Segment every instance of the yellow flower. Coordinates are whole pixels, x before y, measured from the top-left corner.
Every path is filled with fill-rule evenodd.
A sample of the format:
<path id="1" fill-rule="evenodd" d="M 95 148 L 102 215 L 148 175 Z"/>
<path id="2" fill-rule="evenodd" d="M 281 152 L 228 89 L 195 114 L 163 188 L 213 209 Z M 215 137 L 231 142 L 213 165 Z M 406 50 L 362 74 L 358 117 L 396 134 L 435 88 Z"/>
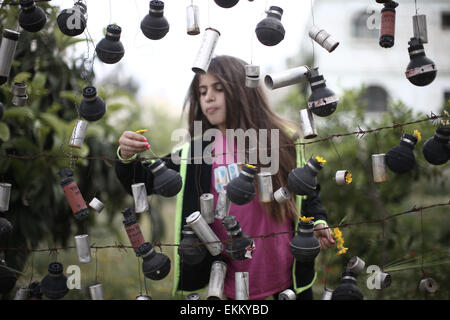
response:
<path id="1" fill-rule="evenodd" d="M 352 182 L 352 174 L 348 172 L 345 176 L 345 181 L 348 185 L 349 184 Z"/>
<path id="2" fill-rule="evenodd" d="M 326 160 L 319 156 L 317 156 L 315 157 L 316 161 L 317 161 L 322 164 L 325 164 L 326 162 Z"/>
<path id="3" fill-rule="evenodd" d="M 344 254 L 348 251 L 348 248 L 341 248 L 343 249 L 339 250 L 337 254 L 339 255 Z"/>
<path id="4" fill-rule="evenodd" d="M 302 222 L 308 222 L 314 219 L 314 217 L 307 217 L 301 216 L 300 219 Z"/>
<path id="5" fill-rule="evenodd" d="M 335 238 L 339 238 L 342 236 L 342 232 L 338 229 L 340 228 L 334 228 L 333 235 Z"/>
<path id="6" fill-rule="evenodd" d="M 141 134 L 146 132 L 149 130 L 145 129 L 140 129 L 135 132 Z"/>
<path id="7" fill-rule="evenodd" d="M 245 165 L 248 167 L 254 169 L 256 169 L 256 166 L 248 164 Z"/>
<path id="8" fill-rule="evenodd" d="M 418 142 L 422 141 L 421 140 L 421 134 L 419 130 L 414 130 L 414 131 L 413 135 L 417 137 Z"/>

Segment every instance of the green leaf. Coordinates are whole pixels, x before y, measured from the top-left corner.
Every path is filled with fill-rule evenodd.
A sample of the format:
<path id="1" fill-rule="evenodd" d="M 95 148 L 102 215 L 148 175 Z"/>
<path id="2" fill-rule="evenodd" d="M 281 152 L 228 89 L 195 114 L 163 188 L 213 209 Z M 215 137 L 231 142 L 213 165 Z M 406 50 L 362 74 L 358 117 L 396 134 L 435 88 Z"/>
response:
<path id="1" fill-rule="evenodd" d="M 69 126 L 69 125 L 60 118 L 53 114 L 46 112 L 40 114 L 40 117 L 42 121 L 54 129 L 60 137 L 65 138 L 68 136 L 68 132 L 70 131 Z"/>
<path id="2" fill-rule="evenodd" d="M 40 72 L 36 73 L 33 79 L 32 84 L 34 89 L 40 89 L 40 90 L 44 89 L 46 81 L 46 76 L 44 73 Z"/>
<path id="3" fill-rule="evenodd" d="M 14 78 L 14 82 L 24 82 L 28 80 L 32 77 L 32 74 L 28 72 L 19 72 Z"/>
<path id="4" fill-rule="evenodd" d="M 0 122 L 0 139 L 4 141 L 6 141 L 10 139 L 10 132 L 9 128 L 6 123 L 2 122 Z"/>
<path id="5" fill-rule="evenodd" d="M 30 119 L 28 120 L 34 119 L 34 115 L 32 109 L 28 107 L 11 107 L 13 108 L 9 108 L 4 112 L 3 119 L 13 118 L 18 119 L 25 119 L 23 118 Z"/>

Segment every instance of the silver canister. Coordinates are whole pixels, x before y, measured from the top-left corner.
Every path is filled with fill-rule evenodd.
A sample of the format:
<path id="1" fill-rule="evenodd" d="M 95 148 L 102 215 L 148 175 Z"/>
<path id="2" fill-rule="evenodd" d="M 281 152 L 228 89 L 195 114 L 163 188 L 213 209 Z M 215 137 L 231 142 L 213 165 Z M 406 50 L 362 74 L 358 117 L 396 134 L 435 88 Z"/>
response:
<path id="1" fill-rule="evenodd" d="M 207 71 L 213 55 L 220 33 L 218 30 L 211 28 L 207 28 L 204 33 L 201 45 L 194 62 L 192 69 L 193 72 L 197 74 L 205 74 Z"/>
<path id="2" fill-rule="evenodd" d="M 8 183 L 0 183 L 0 212 L 4 212 L 8 211 L 9 207 L 10 198 L 11 188 L 12 185 Z"/>
<path id="3" fill-rule="evenodd" d="M 235 300 L 248 300 L 249 298 L 249 273 L 247 272 L 235 272 Z"/>
<path id="4" fill-rule="evenodd" d="M 258 191 L 258 195 L 259 201 L 265 203 L 273 201 L 274 197 L 273 195 L 272 176 L 270 172 L 261 172 L 257 174 Z"/>
<path id="5" fill-rule="evenodd" d="M 208 250 L 211 254 L 211 255 L 216 256 L 220 254 L 223 250 L 223 246 L 218 237 L 207 223 L 199 211 L 196 211 L 190 215 L 186 218 L 186 222 L 192 229 L 198 237 L 205 245 Z"/>
<path id="6" fill-rule="evenodd" d="M 134 199 L 135 211 L 136 213 L 140 213 L 145 212 L 149 210 L 149 207 L 146 188 L 145 183 L 136 183 L 131 186 L 132 190 L 133 198 Z"/>
<path id="7" fill-rule="evenodd" d="M 92 301 L 93 300 L 105 300 L 104 297 L 104 290 L 102 284 L 97 284 L 89 287 L 89 289 Z"/>
<path id="8" fill-rule="evenodd" d="M 424 294 L 434 294 L 439 288 L 439 286 L 437 282 L 432 278 L 424 278 L 426 279 L 422 279 L 419 284 L 419 290 Z"/>
<path id="9" fill-rule="evenodd" d="M 136 295 L 136 300 L 152 300 L 150 296 L 141 294 L 137 296 Z"/>
<path id="10" fill-rule="evenodd" d="M 246 87 L 251 88 L 256 88 L 259 86 L 260 78 L 260 67 L 255 65 L 253 65 L 247 64 L 249 65 L 245 65 L 245 75 L 246 73 L 245 83 Z"/>
<path id="11" fill-rule="evenodd" d="M 290 69 L 274 74 L 270 75 L 266 75 L 264 81 L 266 86 L 271 90 L 276 89 L 287 86 L 296 84 L 306 80 L 307 78 L 307 73 L 310 69 L 306 66 L 302 66 Z"/>
<path id="12" fill-rule="evenodd" d="M 299 111 L 300 117 L 300 124 L 304 139 L 311 139 L 317 137 L 317 131 L 315 126 L 314 119 L 313 115 L 310 109 L 306 108 Z"/>
<path id="13" fill-rule="evenodd" d="M 279 203 L 283 203 L 289 200 L 290 198 L 290 193 L 288 189 L 284 187 L 280 187 L 274 194 L 274 199 Z"/>
<path id="14" fill-rule="evenodd" d="M 27 87 L 25 83 L 26 82 L 14 82 L 13 86 L 12 87 L 12 93 L 13 95 L 12 100 L 12 104 L 16 106 L 22 106 L 26 105 L 28 100 L 28 96 L 26 95 L 26 91 Z"/>
<path id="15" fill-rule="evenodd" d="M 296 295 L 294 291 L 290 289 L 286 289 L 278 295 L 278 300 L 296 300 Z"/>
<path id="16" fill-rule="evenodd" d="M 386 165 L 385 158 L 385 154 L 376 154 L 372 155 L 372 160 L 373 178 L 375 183 L 383 182 L 387 181 Z"/>
<path id="17" fill-rule="evenodd" d="M 349 261 L 346 268 L 347 268 L 347 270 L 354 272 L 352 273 L 360 274 L 364 269 L 365 265 L 365 261 L 361 259 L 357 256 L 353 256 Z"/>
<path id="18" fill-rule="evenodd" d="M 82 147 L 84 139 L 86 135 L 88 125 L 88 121 L 78 119 L 75 125 L 68 145 L 71 147 L 80 148 Z"/>
<path id="19" fill-rule="evenodd" d="M 91 201 L 90 200 L 89 206 L 99 213 L 104 209 L 104 204 L 98 199 L 94 197 Z"/>
<path id="20" fill-rule="evenodd" d="M 11 101 L 14 106 L 25 106 L 27 104 L 28 100 L 28 96 L 24 95 L 26 96 L 13 96 Z"/>
<path id="21" fill-rule="evenodd" d="M 190 35 L 197 35 L 200 33 L 199 18 L 199 7 L 195 5 L 190 5 L 186 7 L 187 27 L 187 34 Z"/>
<path id="22" fill-rule="evenodd" d="M 89 239 L 87 234 L 83 234 L 81 235 L 77 235 L 74 237 L 75 241 L 78 258 L 81 263 L 88 263 L 92 260 L 91 255 L 89 240 Z"/>
<path id="23" fill-rule="evenodd" d="M 207 300 L 221 300 L 222 298 L 224 286 L 225 277 L 227 268 L 226 264 L 222 261 L 214 261 L 211 267 L 209 283 L 208 288 Z"/>
<path id="24" fill-rule="evenodd" d="M 200 300 L 200 295 L 197 293 L 190 293 L 192 294 L 188 294 L 185 299 L 186 300 Z"/>
<path id="25" fill-rule="evenodd" d="M 214 209 L 214 196 L 209 193 L 205 193 L 200 196 L 200 210 L 201 214 L 205 220 L 208 224 L 212 224 L 214 221 L 214 214 L 215 216 Z"/>
<path id="26" fill-rule="evenodd" d="M 20 33 L 14 30 L 4 29 L 3 31 L 2 40 L 0 48 L 0 85 L 6 83 L 8 79 L 14 56 Z"/>
<path id="27" fill-rule="evenodd" d="M 335 179 L 337 184 L 339 185 L 343 185 L 348 184 L 346 178 L 349 172 L 346 170 L 338 170 L 335 175 Z"/>
<path id="28" fill-rule="evenodd" d="M 316 26 L 314 26 L 310 29 L 309 34 L 309 36 L 316 42 L 330 53 L 336 49 L 339 44 L 339 42 L 333 39 L 329 33 L 323 29 Z"/>
<path id="29" fill-rule="evenodd" d="M 376 274 L 375 279 L 375 283 L 378 284 L 381 289 L 384 289 L 390 286 L 392 282 L 392 278 L 390 274 L 382 272 L 380 272 Z"/>
<path id="30" fill-rule="evenodd" d="M 31 290 L 26 286 L 19 286 L 17 290 L 13 300 L 27 300 L 30 294 Z"/>
<path id="31" fill-rule="evenodd" d="M 322 300 L 332 300 L 332 298 L 333 290 L 326 288 L 325 289 L 323 293 L 321 301 Z"/>
<path id="32" fill-rule="evenodd" d="M 422 43 L 428 43 L 427 28 L 426 15 L 420 14 L 422 15 L 415 15 L 412 17 L 413 21 L 413 26 L 414 38 L 416 38 L 420 39 Z"/>
<path id="33" fill-rule="evenodd" d="M 227 196 L 226 190 L 224 190 L 217 193 L 219 194 L 218 199 L 216 206 L 215 213 L 215 218 L 222 220 L 227 216 L 229 215 L 230 208 L 231 206 L 231 202 Z"/>

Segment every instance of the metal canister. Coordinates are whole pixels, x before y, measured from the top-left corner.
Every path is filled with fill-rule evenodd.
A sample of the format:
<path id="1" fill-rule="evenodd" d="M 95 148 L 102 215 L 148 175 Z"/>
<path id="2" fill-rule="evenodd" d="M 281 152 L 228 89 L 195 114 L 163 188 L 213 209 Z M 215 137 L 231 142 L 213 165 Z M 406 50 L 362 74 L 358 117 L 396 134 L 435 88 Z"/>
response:
<path id="1" fill-rule="evenodd" d="M 204 242 L 206 247 L 211 254 L 211 255 L 216 256 L 220 254 L 223 250 L 223 246 L 218 237 L 207 223 L 199 211 L 196 211 L 190 215 L 186 218 L 186 222 L 192 229 L 199 238 L 201 240 Z"/>
<path id="2" fill-rule="evenodd" d="M 303 137 L 306 139 L 311 139 L 317 137 L 317 132 L 314 121 L 313 115 L 310 109 L 306 108 L 299 111 L 300 117 L 300 123 L 301 129 L 303 133 Z"/>
<path id="3" fill-rule="evenodd" d="M 348 171 L 346 170 L 338 170 L 335 175 L 335 179 L 337 184 L 340 185 L 348 184 L 348 183 L 346 179 L 347 175 L 348 175 Z"/>
<path id="4" fill-rule="evenodd" d="M 272 90 L 275 89 L 295 84 L 299 83 L 307 79 L 307 73 L 310 69 L 306 66 L 301 66 L 294 68 L 290 69 L 274 74 L 270 75 L 266 75 L 264 80 L 267 87 Z"/>
<path id="5" fill-rule="evenodd" d="M 347 268 L 348 271 L 351 271 L 356 274 L 360 274 L 364 269 L 365 265 L 365 261 L 358 257 L 359 256 L 353 256 L 349 261 L 346 268 Z"/>
<path id="6" fill-rule="evenodd" d="M 286 289 L 278 295 L 278 300 L 296 300 L 296 295 L 294 291 L 290 289 Z"/>
<path id="7" fill-rule="evenodd" d="M 228 216 L 231 204 L 231 202 L 228 197 L 226 191 L 227 190 L 224 190 L 219 192 L 218 200 L 216 205 L 215 214 L 215 218 L 222 220 L 227 216 Z"/>
<path id="8" fill-rule="evenodd" d="M 214 199 L 213 195 L 209 193 L 205 193 L 200 196 L 200 210 L 201 214 L 205 220 L 208 224 L 212 224 L 214 221 L 214 214 L 215 216 L 214 209 Z"/>
<path id="9" fill-rule="evenodd" d="M 424 278 L 426 279 L 422 279 L 419 284 L 419 290 L 424 294 L 434 294 L 439 288 L 439 286 L 436 281 L 432 278 Z"/>
<path id="10" fill-rule="evenodd" d="M 137 296 L 136 295 L 136 300 L 152 300 L 152 298 L 150 296 L 142 294 L 141 294 Z"/>
<path id="11" fill-rule="evenodd" d="M 246 87 L 251 88 L 256 88 L 259 86 L 260 78 L 260 67 L 255 65 L 245 65 L 245 75 L 246 73 L 245 83 Z"/>
<path id="12" fill-rule="evenodd" d="M 283 203 L 289 200 L 290 198 L 290 193 L 288 189 L 284 187 L 280 187 L 274 194 L 274 199 L 279 203 Z"/>
<path id="13" fill-rule="evenodd" d="M 428 43 L 427 28 L 426 15 L 422 14 L 420 15 L 415 15 L 412 17 L 413 21 L 413 26 L 414 38 L 416 38 L 420 39 L 422 43 Z"/>
<path id="14" fill-rule="evenodd" d="M 137 184 L 132 184 L 131 189 L 132 187 L 133 200 L 134 198 L 135 211 L 136 213 L 140 213 L 145 212 L 149 210 L 149 206 L 148 201 L 146 188 L 145 183 L 135 183 Z"/>
<path id="15" fill-rule="evenodd" d="M 98 199 L 94 197 L 89 204 L 89 206 L 99 213 L 104 209 L 104 204 Z"/>
<path id="16" fill-rule="evenodd" d="M 310 29 L 309 34 L 309 36 L 316 42 L 330 53 L 336 49 L 339 44 L 339 42 L 333 39 L 329 33 L 323 29 L 316 26 L 314 26 Z"/>
<path id="17" fill-rule="evenodd" d="M 372 156 L 372 162 L 373 176 L 374 182 L 378 182 L 376 183 L 387 181 L 386 165 L 385 158 L 385 154 L 375 154 L 373 155 Z"/>
<path id="18" fill-rule="evenodd" d="M 84 120 L 78 119 L 73 130 L 71 137 L 68 144 L 70 147 L 81 148 L 85 137 L 86 136 L 87 128 L 89 123 L 88 122 Z"/>
<path id="19" fill-rule="evenodd" d="M 192 293 L 187 295 L 185 300 L 200 300 L 200 295 L 197 293 Z"/>
<path id="20" fill-rule="evenodd" d="M 195 5 L 190 5 L 186 8 L 187 28 L 187 34 L 190 35 L 197 35 L 200 33 L 199 20 L 199 7 Z"/>
<path id="21" fill-rule="evenodd" d="M 381 289 L 382 289 L 386 288 L 390 286 L 392 282 L 392 278 L 390 274 L 382 272 L 380 272 L 376 274 L 375 279 L 376 283 L 379 284 Z"/>
<path id="22" fill-rule="evenodd" d="M 27 286 L 19 286 L 17 290 L 13 300 L 26 300 L 28 299 L 31 292 L 31 288 L 30 290 Z"/>
<path id="23" fill-rule="evenodd" d="M 0 212 L 4 212 L 8 211 L 9 207 L 10 198 L 11 186 L 13 186 L 9 183 L 0 183 Z"/>
<path id="24" fill-rule="evenodd" d="M 249 273 L 247 272 L 235 272 L 235 299 L 238 300 L 248 300 L 249 298 Z"/>
<path id="25" fill-rule="evenodd" d="M 227 268 L 226 264 L 222 261 L 216 261 L 212 263 L 209 282 L 208 289 L 207 300 L 221 300 L 222 298 L 224 286 L 225 277 Z"/>
<path id="26" fill-rule="evenodd" d="M 192 71 L 198 74 L 205 74 L 207 71 L 213 55 L 220 33 L 219 31 L 213 28 L 207 28 L 205 30 L 201 45 L 194 62 L 192 69 Z"/>
<path id="27" fill-rule="evenodd" d="M 270 172 L 261 172 L 257 174 L 258 192 L 258 197 L 260 202 L 269 202 L 273 201 L 274 197 L 273 195 L 272 176 Z"/>
<path id="28" fill-rule="evenodd" d="M 26 91 L 27 87 L 25 83 L 26 82 L 14 82 L 13 86 L 12 87 L 12 93 L 13 95 L 12 100 L 12 104 L 16 106 L 22 106 L 26 105 L 28 100 L 28 96 L 26 95 Z"/>
<path id="29" fill-rule="evenodd" d="M 88 263 L 92 260 L 91 255 L 89 240 L 89 239 L 87 234 L 83 234 L 81 235 L 77 235 L 73 238 L 75 238 L 75 242 L 78 258 L 81 263 Z"/>
<path id="30" fill-rule="evenodd" d="M 104 297 L 104 292 L 102 284 L 97 284 L 89 287 L 89 289 L 92 301 L 93 300 L 105 300 Z"/>
<path id="31" fill-rule="evenodd" d="M 333 290 L 326 288 L 325 289 L 323 293 L 321 301 L 322 300 L 332 300 L 332 298 Z"/>
<path id="32" fill-rule="evenodd" d="M 3 34 L 2 40 L 0 48 L 0 85 L 6 83 L 8 79 L 14 56 L 20 33 L 14 30 L 4 29 Z"/>

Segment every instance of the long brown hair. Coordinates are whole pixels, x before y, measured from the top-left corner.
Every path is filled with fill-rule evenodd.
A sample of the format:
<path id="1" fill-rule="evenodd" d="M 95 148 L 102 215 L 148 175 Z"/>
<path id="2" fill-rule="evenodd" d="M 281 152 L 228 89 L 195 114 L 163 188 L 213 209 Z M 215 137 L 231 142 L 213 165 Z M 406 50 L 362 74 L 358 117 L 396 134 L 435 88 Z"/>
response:
<path id="1" fill-rule="evenodd" d="M 296 132 L 295 124 L 276 115 L 270 108 L 265 94 L 261 88 L 249 88 L 245 86 L 245 64 L 243 60 L 230 56 L 224 55 L 213 57 L 207 71 L 217 77 L 224 89 L 226 106 L 226 128 L 231 129 L 239 128 L 245 131 L 251 128 L 268 130 L 267 136 L 270 137 L 270 129 L 279 129 L 279 157 L 280 161 L 278 173 L 272 177 L 273 189 L 275 191 L 282 186 L 286 187 L 288 174 L 296 165 L 296 154 L 294 146 L 284 147 L 295 142 L 296 137 L 286 132 L 288 127 Z M 189 108 L 188 115 L 189 131 L 192 138 L 194 133 L 194 121 L 202 121 L 203 132 L 213 127 L 204 115 L 200 106 L 199 81 L 199 75 L 195 75 L 190 85 L 183 109 Z M 275 201 L 263 204 L 268 214 L 275 222 L 280 223 L 288 218 L 294 221 L 297 216 L 297 209 L 294 196 L 289 201 L 281 204 Z M 270 139 L 268 139 L 268 148 L 270 148 Z"/>

